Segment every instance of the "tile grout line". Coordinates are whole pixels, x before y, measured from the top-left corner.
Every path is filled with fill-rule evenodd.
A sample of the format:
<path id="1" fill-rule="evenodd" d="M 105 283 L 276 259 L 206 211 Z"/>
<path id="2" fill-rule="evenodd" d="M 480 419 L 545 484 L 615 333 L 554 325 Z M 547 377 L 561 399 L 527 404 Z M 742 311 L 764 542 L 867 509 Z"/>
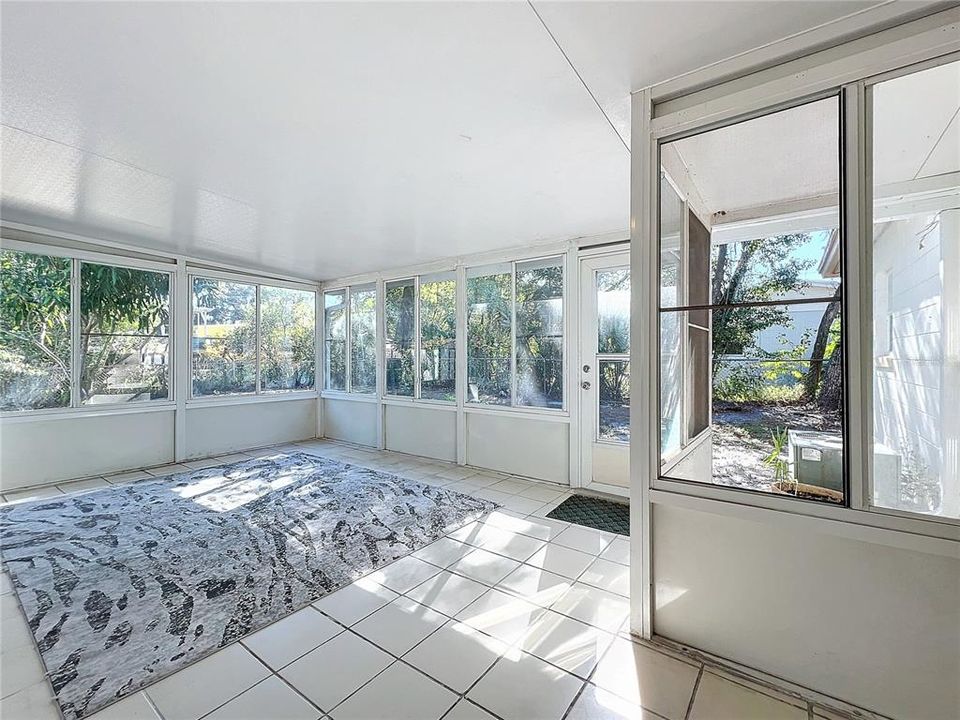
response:
<path id="1" fill-rule="evenodd" d="M 701 664 L 699 671 L 697 675 L 687 707 L 684 716 L 684 720 L 689 720 L 695 701 L 704 671 L 704 665 Z"/>

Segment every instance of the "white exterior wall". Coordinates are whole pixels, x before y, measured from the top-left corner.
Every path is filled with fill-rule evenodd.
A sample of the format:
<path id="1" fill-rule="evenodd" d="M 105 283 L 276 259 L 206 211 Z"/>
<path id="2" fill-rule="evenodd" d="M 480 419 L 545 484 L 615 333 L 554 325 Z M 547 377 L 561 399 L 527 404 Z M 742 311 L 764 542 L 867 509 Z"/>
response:
<path id="1" fill-rule="evenodd" d="M 960 377 L 956 360 L 947 361 L 947 343 L 957 344 L 957 330 L 943 320 L 950 311 L 943 305 L 947 282 L 960 283 L 959 268 L 950 268 L 949 249 L 959 244 L 957 210 L 936 214 L 920 214 L 878 226 L 874 249 L 874 429 L 876 441 L 900 456 L 901 475 L 925 474 L 942 480 L 945 506 L 955 514 L 960 507 L 960 490 L 957 477 L 949 477 L 957 468 L 957 407 L 960 396 Z"/>

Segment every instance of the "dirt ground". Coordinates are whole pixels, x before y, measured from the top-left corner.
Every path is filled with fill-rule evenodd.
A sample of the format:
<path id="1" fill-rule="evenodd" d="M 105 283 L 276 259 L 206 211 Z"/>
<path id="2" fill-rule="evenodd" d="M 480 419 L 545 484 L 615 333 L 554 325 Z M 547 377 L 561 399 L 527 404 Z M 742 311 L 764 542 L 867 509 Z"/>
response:
<path id="1" fill-rule="evenodd" d="M 772 433 L 778 428 L 841 432 L 841 417 L 835 413 L 824 413 L 819 407 L 806 405 L 764 405 L 753 403 L 734 403 L 715 401 L 713 408 L 713 483 L 756 490 L 769 491 L 773 476 L 773 469 L 762 462 L 773 449 Z"/>

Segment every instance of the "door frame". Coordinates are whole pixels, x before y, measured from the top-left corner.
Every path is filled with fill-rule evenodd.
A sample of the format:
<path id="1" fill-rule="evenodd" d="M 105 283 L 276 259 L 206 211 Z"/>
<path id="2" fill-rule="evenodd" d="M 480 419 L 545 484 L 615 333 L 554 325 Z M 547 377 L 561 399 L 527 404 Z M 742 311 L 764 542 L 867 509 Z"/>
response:
<path id="1" fill-rule="evenodd" d="M 596 382 L 596 353 L 592 351 L 595 338 L 596 309 L 595 276 L 597 261 L 610 260 L 610 266 L 622 266 L 629 270 L 630 264 L 629 244 L 625 242 L 609 246 L 581 250 L 578 259 L 578 309 L 579 324 L 577 339 L 576 365 L 572 368 L 571 384 L 578 396 L 576 425 L 576 437 L 572 439 L 577 445 L 578 462 L 575 477 L 575 488 L 625 498 L 629 498 L 629 463 L 627 478 L 628 484 L 623 486 L 591 481 L 592 446 L 596 439 L 595 433 L 598 420 L 595 402 L 587 403 L 580 389 L 581 382 L 586 378 L 582 368 L 589 361 L 591 365 L 590 382 Z M 629 456 L 629 441 L 623 444 L 625 453 Z"/>

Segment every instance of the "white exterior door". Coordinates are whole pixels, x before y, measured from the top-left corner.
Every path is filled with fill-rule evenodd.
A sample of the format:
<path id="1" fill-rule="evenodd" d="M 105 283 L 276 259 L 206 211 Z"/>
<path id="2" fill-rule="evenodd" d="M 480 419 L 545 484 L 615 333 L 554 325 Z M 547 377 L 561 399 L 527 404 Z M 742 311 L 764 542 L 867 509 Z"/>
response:
<path id="1" fill-rule="evenodd" d="M 580 487 L 628 496 L 629 481 L 630 397 L 630 284 L 629 253 L 625 251 L 595 257 L 582 258 L 580 267 L 581 329 L 579 360 L 576 370 L 579 385 L 581 414 L 580 423 Z"/>

